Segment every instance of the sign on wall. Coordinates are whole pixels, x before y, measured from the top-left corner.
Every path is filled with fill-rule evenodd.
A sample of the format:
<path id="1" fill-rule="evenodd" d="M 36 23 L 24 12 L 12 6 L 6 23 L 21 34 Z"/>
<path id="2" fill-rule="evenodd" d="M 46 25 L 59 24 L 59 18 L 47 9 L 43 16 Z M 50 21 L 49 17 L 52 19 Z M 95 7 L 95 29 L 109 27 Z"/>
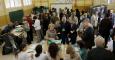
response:
<path id="1" fill-rule="evenodd" d="M 73 0 L 56 0 L 56 3 L 72 3 Z"/>

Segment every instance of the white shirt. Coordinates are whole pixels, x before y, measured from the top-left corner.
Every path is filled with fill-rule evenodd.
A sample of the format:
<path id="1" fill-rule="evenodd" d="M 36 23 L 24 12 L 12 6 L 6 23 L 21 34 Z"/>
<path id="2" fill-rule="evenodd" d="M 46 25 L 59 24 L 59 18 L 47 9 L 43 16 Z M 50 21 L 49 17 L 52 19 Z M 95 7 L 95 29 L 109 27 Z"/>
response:
<path id="1" fill-rule="evenodd" d="M 40 56 L 34 58 L 34 60 L 48 60 L 48 58 L 46 54 L 42 53 L 41 52 Z"/>
<path id="2" fill-rule="evenodd" d="M 92 15 L 91 20 L 91 24 L 95 27 L 97 27 L 98 23 L 98 16 L 94 15 Z"/>
<path id="3" fill-rule="evenodd" d="M 32 60 L 30 54 L 25 52 L 20 52 L 18 55 L 18 59 L 16 60 Z"/>
<path id="4" fill-rule="evenodd" d="M 40 30 L 41 29 L 40 20 L 36 19 L 34 25 L 35 30 Z"/>

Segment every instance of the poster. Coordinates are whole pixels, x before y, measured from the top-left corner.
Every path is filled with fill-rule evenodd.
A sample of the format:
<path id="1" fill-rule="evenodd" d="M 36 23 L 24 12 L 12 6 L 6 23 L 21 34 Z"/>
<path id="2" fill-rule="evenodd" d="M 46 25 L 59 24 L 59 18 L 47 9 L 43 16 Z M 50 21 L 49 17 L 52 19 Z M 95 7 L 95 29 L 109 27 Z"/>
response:
<path id="1" fill-rule="evenodd" d="M 73 0 L 56 0 L 56 3 L 72 3 Z"/>

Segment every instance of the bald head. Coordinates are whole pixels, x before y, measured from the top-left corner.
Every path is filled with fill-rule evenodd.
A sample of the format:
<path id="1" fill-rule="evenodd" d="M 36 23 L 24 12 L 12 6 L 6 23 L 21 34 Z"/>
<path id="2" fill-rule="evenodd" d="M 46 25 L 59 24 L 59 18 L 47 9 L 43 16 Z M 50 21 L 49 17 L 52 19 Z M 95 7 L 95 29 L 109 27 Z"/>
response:
<path id="1" fill-rule="evenodd" d="M 98 35 L 95 39 L 95 43 L 96 47 L 104 47 L 105 43 L 105 39 L 103 37 L 99 36 Z"/>

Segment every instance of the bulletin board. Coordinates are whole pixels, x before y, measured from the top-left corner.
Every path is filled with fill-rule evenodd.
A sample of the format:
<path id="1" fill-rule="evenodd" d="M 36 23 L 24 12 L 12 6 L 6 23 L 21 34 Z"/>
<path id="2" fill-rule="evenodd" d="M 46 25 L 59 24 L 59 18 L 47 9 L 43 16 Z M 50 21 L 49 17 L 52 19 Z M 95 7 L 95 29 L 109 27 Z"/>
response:
<path id="1" fill-rule="evenodd" d="M 16 10 L 18 11 L 9 12 L 9 16 L 11 21 L 13 22 L 17 21 L 22 22 L 22 17 L 23 19 L 24 14 L 23 10 Z"/>

